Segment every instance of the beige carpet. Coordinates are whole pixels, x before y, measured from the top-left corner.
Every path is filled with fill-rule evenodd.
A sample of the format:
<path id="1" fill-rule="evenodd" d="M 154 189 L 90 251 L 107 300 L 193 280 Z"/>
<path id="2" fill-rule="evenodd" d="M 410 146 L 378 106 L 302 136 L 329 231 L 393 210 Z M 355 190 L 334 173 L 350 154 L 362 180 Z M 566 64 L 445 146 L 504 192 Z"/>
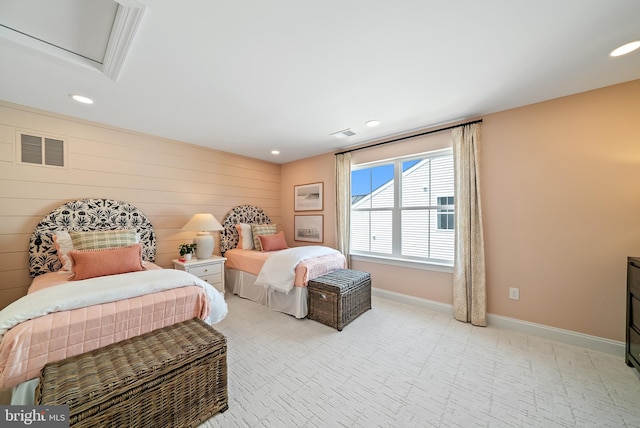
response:
<path id="1" fill-rule="evenodd" d="M 372 308 L 340 332 L 310 320 L 298 320 L 228 294 L 229 316 L 215 327 L 228 337 L 229 410 L 210 419 L 202 427 L 507 427 L 640 427 L 640 379 L 635 370 L 627 367 L 622 358 L 494 327 L 479 328 L 458 322 L 443 314 L 375 297 Z M 8 404 L 8 397 L 2 396 L 0 404 Z"/>
<path id="2" fill-rule="evenodd" d="M 494 327 L 480 328 L 457 322 L 447 315 L 375 297 L 372 308 L 340 332 L 310 320 L 298 320 L 228 294 L 229 313 L 226 319 L 215 327 L 228 337 L 229 410 L 210 419 L 202 427 L 549 427 L 640 427 L 640 379 L 634 370 L 625 365 L 623 358 Z"/>

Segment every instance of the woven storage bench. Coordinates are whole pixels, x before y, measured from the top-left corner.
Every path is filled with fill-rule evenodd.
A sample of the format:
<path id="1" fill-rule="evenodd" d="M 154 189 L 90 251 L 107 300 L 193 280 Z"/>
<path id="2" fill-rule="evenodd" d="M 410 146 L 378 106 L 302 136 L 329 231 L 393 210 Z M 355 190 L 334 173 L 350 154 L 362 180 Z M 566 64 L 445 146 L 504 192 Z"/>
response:
<path id="1" fill-rule="evenodd" d="M 116 343 L 102 348 L 46 365 L 42 370 L 35 398 L 36 405 L 70 405 L 69 421 L 71 427 L 193 427 L 199 425 L 215 414 L 228 409 L 227 381 L 226 337 L 199 319 L 192 319 Z"/>
<path id="2" fill-rule="evenodd" d="M 308 284 L 309 305 L 308 318 L 335 328 L 339 331 L 346 325 L 363 313 L 371 308 L 371 279 L 369 273 L 347 269 L 341 269 L 310 280 Z"/>

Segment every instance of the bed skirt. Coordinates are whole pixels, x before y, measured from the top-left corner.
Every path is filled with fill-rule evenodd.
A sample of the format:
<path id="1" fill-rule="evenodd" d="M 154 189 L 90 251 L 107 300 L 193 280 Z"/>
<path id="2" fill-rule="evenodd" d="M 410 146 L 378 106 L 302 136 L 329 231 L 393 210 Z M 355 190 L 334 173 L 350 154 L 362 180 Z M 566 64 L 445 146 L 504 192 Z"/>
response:
<path id="1" fill-rule="evenodd" d="M 39 378 L 35 378 L 21 383 L 15 386 L 11 390 L 11 405 L 17 405 L 24 406 L 28 405 L 31 406 L 35 404 L 35 391 L 39 383 Z"/>
<path id="2" fill-rule="evenodd" d="M 254 285 L 257 276 L 240 270 L 225 268 L 225 287 L 227 291 L 265 306 L 271 310 L 282 312 L 293 316 L 297 318 L 305 318 L 308 313 L 308 292 L 307 287 L 294 287 L 289 293 L 285 293 L 260 286 Z"/>

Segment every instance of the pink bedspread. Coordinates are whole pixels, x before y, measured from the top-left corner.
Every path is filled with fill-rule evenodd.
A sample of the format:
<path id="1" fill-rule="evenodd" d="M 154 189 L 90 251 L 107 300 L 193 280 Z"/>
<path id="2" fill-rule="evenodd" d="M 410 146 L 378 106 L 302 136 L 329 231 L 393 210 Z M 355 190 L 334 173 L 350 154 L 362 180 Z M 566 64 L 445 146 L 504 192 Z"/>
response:
<path id="1" fill-rule="evenodd" d="M 346 266 L 346 259 L 341 253 L 302 260 L 296 267 L 294 285 L 298 287 L 306 287 L 309 280 L 333 271 L 339 269 L 344 269 Z M 264 252 L 252 250 L 244 250 L 235 248 L 224 252 L 227 259 L 225 263 L 226 268 L 241 270 L 250 273 L 254 275 L 258 275 L 267 258 L 270 256 L 270 252 Z"/>
<path id="2" fill-rule="evenodd" d="M 0 343 L 0 390 L 12 387 L 20 383 L 37 377 L 46 363 L 56 361 L 92 350 L 169 325 L 197 317 L 204 320 L 208 314 L 209 305 L 205 291 L 200 287 L 191 285 L 108 303 L 103 303 L 82 308 L 53 313 L 20 323 L 6 332 Z"/>

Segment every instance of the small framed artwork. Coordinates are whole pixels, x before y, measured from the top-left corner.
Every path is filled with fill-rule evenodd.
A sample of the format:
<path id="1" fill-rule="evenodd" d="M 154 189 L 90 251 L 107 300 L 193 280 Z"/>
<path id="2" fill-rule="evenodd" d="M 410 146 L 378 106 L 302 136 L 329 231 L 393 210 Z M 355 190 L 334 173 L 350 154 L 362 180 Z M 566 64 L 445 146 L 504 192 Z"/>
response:
<path id="1" fill-rule="evenodd" d="M 294 211 L 319 211 L 323 210 L 323 182 L 314 183 L 294 186 Z"/>
<path id="2" fill-rule="evenodd" d="M 319 243 L 323 243 L 323 215 L 294 215 L 294 232 L 295 230 L 294 239 L 297 241 L 302 241 Z"/>

